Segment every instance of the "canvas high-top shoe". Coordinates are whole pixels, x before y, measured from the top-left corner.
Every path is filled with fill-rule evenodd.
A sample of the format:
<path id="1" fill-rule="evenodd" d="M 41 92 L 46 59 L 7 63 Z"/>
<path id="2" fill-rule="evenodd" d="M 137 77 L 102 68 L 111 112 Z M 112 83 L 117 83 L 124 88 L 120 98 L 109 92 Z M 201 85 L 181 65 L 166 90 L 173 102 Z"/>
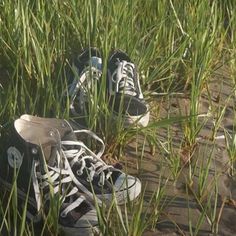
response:
<path id="1" fill-rule="evenodd" d="M 96 97 L 98 94 L 98 88 L 101 81 L 102 71 L 102 60 L 100 52 L 95 48 L 90 47 L 84 50 L 77 58 L 74 62 L 72 67 L 73 71 L 73 77 L 74 75 L 72 82 L 68 85 L 69 89 L 68 96 L 69 94 L 70 112 L 72 117 L 80 124 L 84 125 L 84 119 L 90 115 L 90 109 L 89 105 L 94 105 L 96 102 Z"/>
<path id="2" fill-rule="evenodd" d="M 110 107 L 113 112 L 113 116 L 118 118 L 121 113 L 121 117 L 124 122 L 124 126 L 127 127 L 133 124 L 144 126 L 144 127 L 148 125 L 149 119 L 149 112 L 148 107 L 144 99 L 141 89 L 139 80 L 139 76 L 136 65 L 132 62 L 129 56 L 124 52 L 120 50 L 116 50 L 112 52 L 108 60 L 107 81 L 107 87 Z"/>
<path id="3" fill-rule="evenodd" d="M 84 193 L 75 185 L 73 180 L 75 177 L 61 147 L 61 140 L 59 131 L 52 127 L 48 127 L 21 119 L 17 119 L 7 140 L 4 136 L 4 146 L 0 156 L 0 186 L 10 191 L 15 180 L 16 181 L 18 198 L 18 205 L 24 205 L 27 198 L 27 193 L 29 188 L 29 193 L 27 205 L 27 219 L 32 222 L 36 223 L 43 220 L 43 215 L 47 215 L 51 208 L 60 202 L 58 206 L 58 224 L 65 235 L 93 235 L 93 230 L 97 230 L 97 224 L 98 222 L 96 212 L 91 202 L 87 200 L 86 194 Z"/>
<path id="4" fill-rule="evenodd" d="M 42 118 L 28 115 L 24 115 L 20 118 L 28 121 L 35 122 L 48 127 L 53 127 L 59 130 L 62 140 L 62 145 L 65 155 L 69 162 L 72 170 L 78 181 L 83 186 L 90 192 L 93 190 L 96 196 L 102 201 L 110 204 L 114 196 L 119 204 L 125 203 L 128 199 L 131 201 L 135 199 L 141 192 L 141 183 L 138 178 L 126 174 L 119 169 L 116 168 L 111 165 L 107 165 L 101 158 L 105 149 L 103 141 L 95 134 L 92 131 L 83 129 L 74 131 L 66 120 L 62 120 L 53 118 Z M 94 151 L 85 144 L 84 138 L 86 136 L 95 141 L 100 148 L 98 151 Z"/>

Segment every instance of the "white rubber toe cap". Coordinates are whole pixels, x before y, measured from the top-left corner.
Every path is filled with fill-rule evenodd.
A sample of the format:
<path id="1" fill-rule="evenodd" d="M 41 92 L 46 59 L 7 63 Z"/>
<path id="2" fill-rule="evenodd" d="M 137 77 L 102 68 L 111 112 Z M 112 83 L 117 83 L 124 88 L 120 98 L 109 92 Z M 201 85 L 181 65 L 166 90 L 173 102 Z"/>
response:
<path id="1" fill-rule="evenodd" d="M 96 211 L 94 208 L 93 210 L 91 210 L 81 217 L 75 223 L 72 227 L 64 226 L 60 225 L 60 229 L 63 231 L 63 235 L 68 236 L 89 236 L 93 236 L 95 232 L 96 233 L 99 233 L 98 225 L 98 221 Z"/>
<path id="2" fill-rule="evenodd" d="M 122 204 L 126 202 L 129 199 L 131 201 L 138 197 L 141 192 L 141 183 L 139 179 L 130 175 L 126 175 L 125 173 L 122 173 L 118 178 L 115 183 L 114 186 L 115 193 L 118 203 L 118 204 Z"/>

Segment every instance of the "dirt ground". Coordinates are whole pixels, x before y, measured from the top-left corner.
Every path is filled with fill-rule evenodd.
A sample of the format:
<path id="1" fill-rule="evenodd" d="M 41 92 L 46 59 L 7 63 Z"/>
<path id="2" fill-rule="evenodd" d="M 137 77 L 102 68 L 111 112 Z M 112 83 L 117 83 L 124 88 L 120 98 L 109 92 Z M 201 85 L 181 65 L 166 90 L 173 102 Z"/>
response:
<path id="1" fill-rule="evenodd" d="M 193 235 L 218 235 L 227 236 L 236 235 L 236 176 L 230 174 L 230 160 L 227 153 L 224 129 L 230 134 L 233 133 L 235 101 L 232 96 L 233 90 L 232 82 L 226 72 L 228 68 L 220 68 L 216 72 L 208 85 L 203 91 L 200 101 L 200 114 L 205 114 L 211 111 L 215 118 L 226 104 L 227 106 L 220 122 L 220 127 L 216 132 L 214 141 L 212 135 L 214 131 L 214 125 L 216 121 L 212 116 L 207 119 L 203 117 L 199 119 L 203 126 L 197 137 L 197 141 L 191 159 L 184 150 L 180 150 L 181 142 L 183 142 L 183 132 L 180 124 L 172 125 L 172 144 L 174 152 L 179 153 L 182 160 L 180 168 L 182 168 L 176 182 L 173 178 L 167 161 L 168 155 L 165 158 L 165 153 L 156 147 L 155 154 L 146 141 L 144 145 L 144 139 L 141 135 L 135 142 L 130 144 L 126 149 L 124 162 L 126 162 L 130 173 L 136 174 L 141 180 L 144 188 L 146 188 L 144 197 L 147 205 L 152 194 L 156 192 L 160 186 L 165 186 L 165 192 L 161 204 L 163 207 L 159 218 L 153 230 L 147 231 L 144 236 L 171 235 L 190 235 L 192 230 Z M 163 118 L 167 116 L 167 110 L 173 115 L 184 114 L 188 110 L 189 100 L 187 96 L 183 94 L 174 96 L 168 102 L 162 97 L 157 103 L 160 107 L 160 114 Z M 206 213 L 210 214 L 216 205 L 216 216 L 215 221 L 218 225 L 218 233 L 213 234 L 211 228 L 215 226 L 205 217 L 201 218 L 203 209 L 208 201 L 211 208 L 206 209 Z M 208 162 L 209 165 L 203 197 L 200 199 L 194 195 L 198 193 L 201 174 L 201 169 L 206 169 Z M 159 128 L 157 134 L 157 139 L 162 141 L 165 145 L 167 141 L 167 128 Z M 188 161 L 189 157 L 194 170 L 192 181 L 188 182 L 189 170 L 190 170 Z M 140 156 L 136 154 L 137 147 L 140 151 Z M 198 233 L 195 231 L 200 224 Z M 141 153 L 144 146 L 144 156 Z M 219 191 L 215 194 L 215 190 Z"/>
<path id="2" fill-rule="evenodd" d="M 167 158 L 161 149 L 156 148 L 155 153 L 142 136 L 141 136 L 127 146 L 123 160 L 128 165 L 128 172 L 139 177 L 145 190 L 145 194 L 144 199 L 147 206 L 153 193 L 157 192 L 160 186 L 164 186 L 165 191 L 161 203 L 163 208 L 154 228 L 144 233 L 144 236 L 155 236 L 164 235 L 168 236 L 181 235 L 191 235 L 191 228 L 194 235 L 204 236 L 208 235 L 214 235 L 227 236 L 236 235 L 236 175 L 230 175 L 230 163 L 226 148 L 224 128 L 229 134 L 233 134 L 235 101 L 232 95 L 233 91 L 232 83 L 227 72 L 227 68 L 220 68 L 210 80 L 208 87 L 204 88 L 200 101 L 200 114 L 205 114 L 211 111 L 215 115 L 227 104 L 220 126 L 215 135 L 216 139 L 212 140 L 211 138 L 214 131 L 214 121 L 213 117 L 206 120 L 204 117 L 199 119 L 203 126 L 197 138 L 197 143 L 190 161 L 192 166 L 195 166 L 192 181 L 189 188 L 188 184 L 189 168 L 187 161 L 189 157 L 180 147 L 183 140 L 183 129 L 180 124 L 171 125 L 172 137 L 172 144 L 174 152 L 180 153 L 182 160 L 178 177 L 176 181 L 174 181 Z M 158 97 L 156 103 L 160 110 L 160 118 L 166 118 L 168 113 L 174 116 L 181 114 L 185 115 L 190 103 L 188 96 L 184 94 L 174 95 L 167 101 L 166 97 L 162 96 Z M 209 200 L 213 210 L 216 201 L 216 221 L 218 224 L 218 234 L 213 234 L 210 222 L 204 217 L 201 223 L 201 218 L 203 210 L 200 204 L 204 205 Z M 203 198 L 201 203 L 194 194 L 198 193 L 198 186 L 200 175 L 200 169 L 206 166 L 210 158 L 210 166 Z M 159 128 L 157 132 L 157 139 L 166 145 L 168 132 L 167 128 Z M 218 193 L 214 196 L 216 185 Z M 200 223 L 199 231 L 195 234 L 197 228 Z M 1 79 L 2 86 L 6 85 L 2 79 Z M 138 148 L 140 155 L 136 156 Z M 142 149 L 144 152 L 142 156 Z"/>

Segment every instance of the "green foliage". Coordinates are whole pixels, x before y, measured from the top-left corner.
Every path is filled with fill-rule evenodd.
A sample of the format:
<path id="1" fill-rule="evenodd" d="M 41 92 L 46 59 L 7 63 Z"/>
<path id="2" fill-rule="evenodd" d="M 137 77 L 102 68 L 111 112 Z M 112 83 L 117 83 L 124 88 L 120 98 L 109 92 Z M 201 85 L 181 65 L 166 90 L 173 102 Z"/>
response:
<path id="1" fill-rule="evenodd" d="M 49 1 L 43 0 L 32 1 L 26 0 L 1 0 L 0 5 L 0 129 L 17 117 L 25 113 L 50 117 L 62 117 L 69 118 L 69 100 L 66 101 L 67 82 L 72 72 L 71 62 L 83 48 L 90 46 L 101 48 L 104 65 L 100 91 L 95 91 L 96 96 L 89 106 L 89 113 L 87 117 L 87 124 L 105 140 L 107 153 L 112 156 L 120 156 L 125 145 L 139 134 L 143 135 L 148 143 L 156 147 L 161 143 L 161 153 L 167 153 L 167 161 L 173 178 L 177 179 L 181 170 L 180 154 L 172 151 L 172 133 L 169 133 L 167 148 L 162 142 L 157 141 L 154 135 L 160 127 L 167 126 L 177 122 L 182 122 L 184 136 L 179 148 L 186 147 L 192 150 L 202 126 L 199 120 L 199 100 L 203 90 L 207 87 L 208 79 L 217 67 L 218 62 L 230 61 L 232 75 L 235 75 L 235 39 L 236 17 L 234 13 L 236 9 L 235 1 L 199 0 L 176 1 L 154 0 L 53 0 Z M 145 97 L 150 104 L 155 104 L 159 94 L 170 96 L 181 91 L 190 98 L 190 104 L 186 113 L 168 117 L 161 120 L 158 116 L 145 128 L 132 127 L 125 130 L 120 116 L 115 123 L 106 101 L 106 71 L 109 52 L 115 48 L 120 48 L 127 52 L 138 66 L 141 83 Z M 101 228 L 104 235 L 120 235 L 121 228 L 123 235 L 141 235 L 145 229 L 155 224 L 162 208 L 160 203 L 164 190 L 160 190 L 152 199 L 156 199 L 156 205 L 155 212 L 147 221 L 148 214 L 142 217 L 144 197 L 140 198 L 133 211 L 134 216 L 129 218 L 131 203 L 124 209 L 124 215 L 115 202 L 107 212 L 103 209 L 98 210 Z M 0 203 L 0 216 L 4 218 L 0 226 L 0 230 L 14 228 L 19 221 L 19 215 L 16 209 L 16 189 L 15 184 L 10 192 L 10 198 L 4 206 Z M 205 193 L 209 164 L 201 167 L 198 193 L 194 195 L 200 199 Z M 235 160 L 235 134 L 232 138 L 226 135 L 227 150 L 233 164 Z M 199 220 L 199 227 L 204 217 L 210 212 L 213 224 L 215 219 L 215 208 L 210 210 L 210 202 L 205 206 L 201 206 L 202 214 Z M 20 230 L 13 234 L 29 235 L 30 230 L 25 221 L 25 209 L 20 224 Z M 225 108 L 221 109 L 218 115 L 218 121 L 222 120 Z M 45 224 L 46 231 L 51 229 L 49 218 L 49 225 Z M 113 228 L 114 222 L 118 222 L 118 228 Z M 216 123 L 215 134 L 220 124 Z M 113 217 L 112 212 L 118 213 Z M 231 76 L 234 81 L 236 76 Z M 215 231 L 218 225 L 214 225 Z"/>

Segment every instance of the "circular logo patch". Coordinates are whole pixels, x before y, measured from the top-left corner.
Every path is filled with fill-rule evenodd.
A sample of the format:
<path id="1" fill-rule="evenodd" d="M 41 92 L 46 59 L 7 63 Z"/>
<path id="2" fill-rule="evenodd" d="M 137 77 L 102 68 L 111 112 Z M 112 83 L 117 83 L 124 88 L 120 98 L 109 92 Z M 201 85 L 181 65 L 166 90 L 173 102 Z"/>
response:
<path id="1" fill-rule="evenodd" d="M 19 168 L 21 166 L 23 159 L 23 157 L 18 149 L 12 146 L 8 148 L 7 152 L 7 156 L 9 165 L 13 168 Z"/>

